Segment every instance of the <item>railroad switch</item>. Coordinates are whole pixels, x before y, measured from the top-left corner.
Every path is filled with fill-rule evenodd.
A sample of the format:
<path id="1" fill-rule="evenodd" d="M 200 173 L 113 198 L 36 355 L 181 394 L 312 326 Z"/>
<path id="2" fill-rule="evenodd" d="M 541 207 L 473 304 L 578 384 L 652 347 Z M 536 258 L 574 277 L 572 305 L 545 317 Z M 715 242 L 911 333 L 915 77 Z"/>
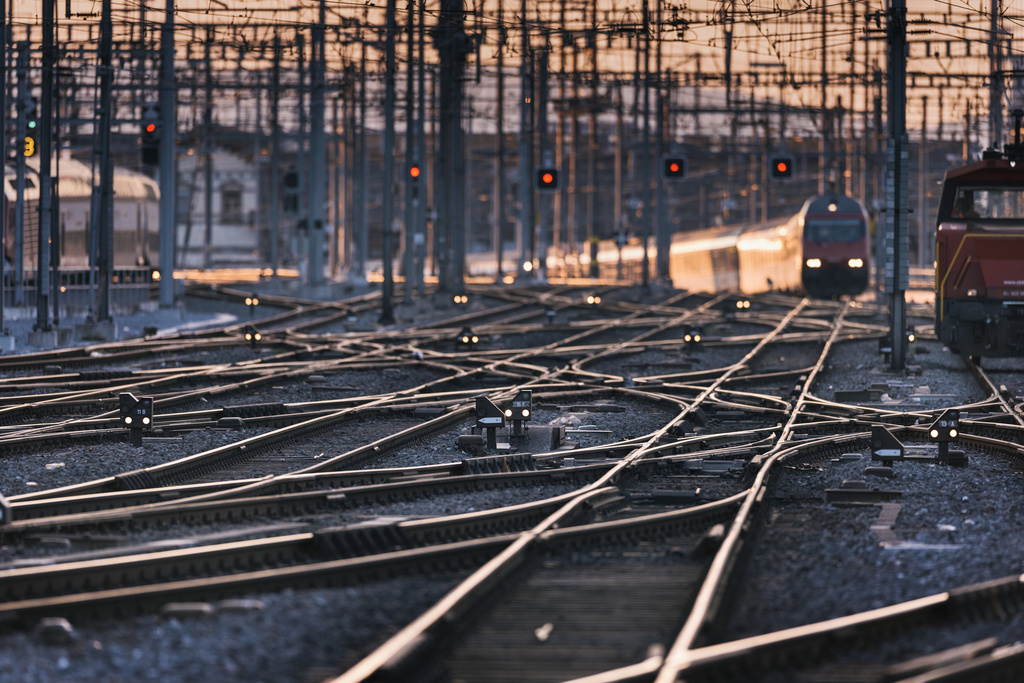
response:
<path id="1" fill-rule="evenodd" d="M 485 439 L 482 435 L 474 434 L 461 435 L 457 438 L 456 447 L 467 454 L 473 457 L 481 457 L 486 455 L 485 443 Z"/>
<path id="2" fill-rule="evenodd" d="M 143 445 L 142 439 L 143 431 L 152 429 L 154 414 L 154 401 L 152 397 L 137 398 L 129 392 L 119 394 L 119 409 L 121 425 L 129 430 L 131 446 L 139 447 Z"/>

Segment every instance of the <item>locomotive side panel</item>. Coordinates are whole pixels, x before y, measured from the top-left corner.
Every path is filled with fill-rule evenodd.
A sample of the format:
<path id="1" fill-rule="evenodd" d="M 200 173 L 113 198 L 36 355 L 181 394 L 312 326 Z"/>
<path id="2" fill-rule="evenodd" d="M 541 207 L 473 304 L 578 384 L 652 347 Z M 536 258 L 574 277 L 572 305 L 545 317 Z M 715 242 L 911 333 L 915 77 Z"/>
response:
<path id="1" fill-rule="evenodd" d="M 948 171 L 944 180 L 936 234 L 936 274 L 935 333 L 950 349 L 968 356 L 1009 357 L 1024 356 L 1024 277 L 1020 264 L 1024 262 L 1024 171 L 1019 164 L 987 153 L 982 161 Z"/>
<path id="2" fill-rule="evenodd" d="M 951 349 L 964 355 L 997 357 L 1024 355 L 1024 278 L 1020 266 L 1024 261 L 1024 225 L 1014 233 L 968 231 L 965 224 L 947 224 L 939 227 L 936 245 L 936 335 Z"/>

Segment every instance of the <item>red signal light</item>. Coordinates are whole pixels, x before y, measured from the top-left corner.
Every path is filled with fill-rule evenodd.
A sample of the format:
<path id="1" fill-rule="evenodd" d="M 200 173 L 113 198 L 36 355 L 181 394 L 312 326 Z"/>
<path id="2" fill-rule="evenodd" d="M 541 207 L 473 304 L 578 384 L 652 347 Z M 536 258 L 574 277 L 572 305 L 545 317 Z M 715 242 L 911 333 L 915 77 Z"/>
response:
<path id="1" fill-rule="evenodd" d="M 421 172 L 419 166 L 411 166 L 409 172 L 410 178 L 416 179 L 420 177 Z"/>
<path id="2" fill-rule="evenodd" d="M 673 173 L 677 173 L 680 169 L 679 164 L 674 162 L 669 164 L 669 171 Z"/>
<path id="3" fill-rule="evenodd" d="M 785 173 L 788 169 L 788 165 L 783 161 L 779 161 L 776 167 L 776 168 L 779 173 Z"/>
<path id="4" fill-rule="evenodd" d="M 549 173 L 544 173 L 541 177 L 542 183 L 548 185 L 552 183 L 554 179 L 553 174 Z"/>
<path id="5" fill-rule="evenodd" d="M 156 124 L 154 123 L 148 123 L 145 127 L 145 131 L 148 133 L 154 133 L 156 130 Z"/>

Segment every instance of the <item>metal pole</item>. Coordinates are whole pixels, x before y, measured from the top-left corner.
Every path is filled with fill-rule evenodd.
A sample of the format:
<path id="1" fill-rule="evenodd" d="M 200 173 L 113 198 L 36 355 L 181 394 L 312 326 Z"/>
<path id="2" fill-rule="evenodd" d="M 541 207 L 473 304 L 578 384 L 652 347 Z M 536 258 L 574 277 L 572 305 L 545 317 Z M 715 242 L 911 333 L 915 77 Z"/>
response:
<path id="1" fill-rule="evenodd" d="M 15 253 L 13 254 L 14 303 L 17 307 L 24 305 L 24 259 L 25 251 L 24 236 L 25 218 L 26 161 L 23 149 L 18 148 L 16 156 L 16 190 L 14 232 Z M 18 46 L 18 63 L 17 67 L 18 89 L 17 129 L 19 133 L 19 139 L 23 144 L 26 128 L 25 107 L 31 96 L 31 90 L 27 82 L 27 75 L 29 52 L 29 42 L 20 42 Z M 92 258 L 96 251 L 90 251 L 90 266 L 93 262 Z M 96 234 L 97 230 L 92 230 L 92 235 Z M 98 216 L 93 219 L 95 225 Z"/>
<path id="2" fill-rule="evenodd" d="M 271 156 L 270 189 L 271 198 L 269 247 L 270 262 L 273 278 L 277 277 L 280 264 L 279 246 L 280 238 L 280 220 L 281 210 L 280 189 L 282 181 L 280 158 L 280 145 L 281 141 L 280 122 L 280 74 L 281 46 L 279 33 L 275 31 L 273 39 L 273 50 L 274 60 L 272 69 L 271 104 Z"/>
<path id="3" fill-rule="evenodd" d="M 405 156 L 406 161 L 405 178 L 405 202 L 404 241 L 402 267 L 404 279 L 403 300 L 407 305 L 412 303 L 415 236 L 415 222 L 416 208 L 415 204 L 418 200 L 419 186 L 422 181 L 420 177 L 412 178 L 409 170 L 418 159 L 416 155 L 414 118 L 415 88 L 414 72 L 415 56 L 414 16 L 415 0 L 407 0 L 407 13 L 406 32 L 407 36 L 406 113 Z"/>
<path id="4" fill-rule="evenodd" d="M 988 46 L 990 65 L 989 107 L 990 111 L 989 119 L 991 147 L 996 150 L 1001 150 L 1002 122 L 1002 84 L 1001 51 L 999 47 L 999 18 L 1001 10 L 1001 0 L 991 0 L 990 40 Z"/>
<path id="5" fill-rule="evenodd" d="M 204 230 L 203 267 L 209 270 L 212 266 L 213 197 L 213 154 L 211 134 L 213 103 L 212 61 L 210 54 L 213 38 L 212 28 L 207 28 L 207 34 L 204 53 L 205 65 L 205 79 L 206 83 L 201 145 L 204 176 Z"/>
<path id="6" fill-rule="evenodd" d="M 641 176 L 642 182 L 643 219 L 642 224 L 643 257 L 642 262 L 642 283 L 644 287 L 649 287 L 649 241 L 652 216 L 650 190 L 650 122 L 649 118 L 650 100 L 650 54 L 649 13 L 648 0 L 643 0 L 643 7 L 644 45 L 643 104 L 643 143 Z"/>
<path id="7" fill-rule="evenodd" d="M 159 268 L 161 275 L 159 290 L 159 304 L 161 308 L 171 308 L 174 303 L 174 282 L 173 277 L 176 242 L 176 223 L 175 208 L 177 179 L 175 154 L 176 140 L 176 101 L 174 27 L 174 0 L 166 0 L 165 19 L 161 29 L 161 76 L 159 90 L 160 127 L 161 133 L 159 150 L 160 154 L 159 177 L 161 192 L 159 208 Z"/>
<path id="8" fill-rule="evenodd" d="M 890 332 L 892 339 L 891 369 L 898 372 L 904 369 L 906 360 L 905 311 L 905 290 L 908 279 L 908 232 L 907 228 L 908 198 L 908 150 L 905 120 L 906 110 L 906 0 L 889 0 L 887 26 L 889 49 L 889 102 L 888 115 L 889 141 L 887 157 L 886 218 L 887 256 L 886 285 L 890 306 Z"/>
<path id="9" fill-rule="evenodd" d="M 324 255 L 326 164 L 327 148 L 325 130 L 325 31 L 326 11 L 325 0 L 320 0 L 318 21 L 313 27 L 311 65 L 310 138 L 310 162 L 309 189 L 310 205 L 308 223 L 308 259 L 309 263 L 308 282 L 312 287 L 324 284 Z"/>
<path id="10" fill-rule="evenodd" d="M 359 118 L 358 164 L 359 170 L 355 177 L 357 183 L 356 214 L 357 218 L 356 231 L 357 255 L 354 271 L 355 276 L 365 280 L 368 243 L 368 138 L 366 123 L 367 97 L 366 84 L 366 43 L 360 30 L 361 53 L 360 70 Z"/>
<path id="11" fill-rule="evenodd" d="M 496 112 L 495 117 L 495 156 L 493 185 L 492 218 L 493 222 L 492 243 L 496 262 L 495 281 L 500 283 L 503 277 L 502 266 L 503 250 L 502 237 L 504 217 L 504 180 L 503 176 L 504 144 L 504 86 L 503 57 L 506 37 L 503 19 L 503 3 L 499 2 L 497 6 L 497 29 L 499 34 L 497 56 Z"/>
<path id="12" fill-rule="evenodd" d="M 819 185 L 818 194 L 824 194 L 829 190 L 828 177 L 831 167 L 829 136 L 831 121 L 828 111 L 827 100 L 828 85 L 827 56 L 827 0 L 821 0 L 820 16 L 821 20 L 821 70 L 820 74 L 821 86 L 820 133 Z"/>
<path id="13" fill-rule="evenodd" d="M 97 263 L 98 269 L 98 301 L 95 308 L 98 321 L 110 321 L 110 289 L 113 267 L 113 164 L 111 156 L 111 128 L 113 117 L 111 46 L 112 34 L 110 0 L 104 0 L 101 20 L 100 39 L 101 90 L 100 97 L 101 116 L 99 129 L 100 169 L 99 213 L 97 222 L 98 244 Z M 43 159 L 49 164 L 49 150 L 45 150 Z M 43 127 L 45 132 L 48 115 L 44 112 Z M 49 0 L 44 0 L 44 6 L 51 4 Z M 43 172 L 41 167 L 39 176 L 42 181 Z M 45 194 L 41 193 L 40 197 L 41 203 Z M 40 233 L 43 227 L 41 220 Z"/>
<path id="14" fill-rule="evenodd" d="M 671 240 L 671 231 L 668 222 L 666 183 L 660 170 L 661 159 L 668 152 L 666 142 L 665 89 L 662 79 L 662 18 L 663 0 L 657 0 L 656 7 L 657 40 L 656 47 L 656 74 L 657 78 L 656 117 L 656 128 L 657 148 L 656 161 L 659 165 L 659 171 L 656 175 L 655 238 L 656 242 L 656 267 L 657 277 L 663 281 L 669 281 L 669 255 Z"/>
<path id="15" fill-rule="evenodd" d="M 926 189 L 928 182 L 927 155 L 928 145 L 927 140 L 928 96 L 922 96 L 922 114 L 921 137 L 918 148 L 918 200 L 917 223 L 917 266 L 922 269 L 926 263 L 926 237 L 928 218 L 926 199 Z"/>
<path id="16" fill-rule="evenodd" d="M 528 259 L 528 236 L 533 224 L 533 167 L 531 137 L 531 108 L 529 104 L 533 90 L 530 75 L 530 65 L 531 57 L 527 16 L 527 0 L 522 0 L 520 9 L 522 34 L 521 39 L 520 70 L 521 86 L 519 154 L 520 158 L 520 213 L 519 238 L 521 250 L 517 272 L 521 276 L 525 274 L 525 264 Z"/>
<path id="17" fill-rule="evenodd" d="M 386 7 L 385 68 L 385 91 L 384 112 L 385 122 L 383 146 L 384 166 L 382 213 L 382 242 L 383 284 L 382 309 L 379 322 L 384 325 L 395 323 L 392 306 L 393 288 L 392 248 L 394 184 L 394 148 L 395 64 L 396 0 L 387 0 Z"/>
<path id="18" fill-rule="evenodd" d="M 415 223 L 415 241 L 417 248 L 415 271 L 418 297 L 422 298 L 425 294 L 424 277 L 427 244 L 426 237 L 426 207 L 428 194 L 425 192 L 428 179 L 433 179 L 433 164 L 427 164 L 425 122 L 427 118 L 425 76 L 426 69 L 425 56 L 425 29 L 426 0 L 419 0 L 418 37 L 417 109 L 419 113 L 416 123 L 417 145 L 417 157 L 423 165 L 421 170 L 427 175 L 423 180 L 422 196 L 416 208 Z"/>

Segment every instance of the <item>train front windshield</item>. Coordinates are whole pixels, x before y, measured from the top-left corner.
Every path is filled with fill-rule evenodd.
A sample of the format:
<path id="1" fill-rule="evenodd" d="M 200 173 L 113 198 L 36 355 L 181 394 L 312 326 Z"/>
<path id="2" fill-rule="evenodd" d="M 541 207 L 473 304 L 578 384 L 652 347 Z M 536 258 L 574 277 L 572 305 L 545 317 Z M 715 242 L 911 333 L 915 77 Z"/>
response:
<path id="1" fill-rule="evenodd" d="M 951 218 L 1011 219 L 1016 220 L 1024 220 L 1024 188 L 1005 187 L 958 187 Z"/>
<path id="2" fill-rule="evenodd" d="M 857 242 L 865 237 L 865 225 L 862 220 L 854 218 L 847 219 L 833 219 L 823 220 L 807 219 L 804 226 L 804 237 L 806 241 L 819 243 L 830 242 Z"/>

